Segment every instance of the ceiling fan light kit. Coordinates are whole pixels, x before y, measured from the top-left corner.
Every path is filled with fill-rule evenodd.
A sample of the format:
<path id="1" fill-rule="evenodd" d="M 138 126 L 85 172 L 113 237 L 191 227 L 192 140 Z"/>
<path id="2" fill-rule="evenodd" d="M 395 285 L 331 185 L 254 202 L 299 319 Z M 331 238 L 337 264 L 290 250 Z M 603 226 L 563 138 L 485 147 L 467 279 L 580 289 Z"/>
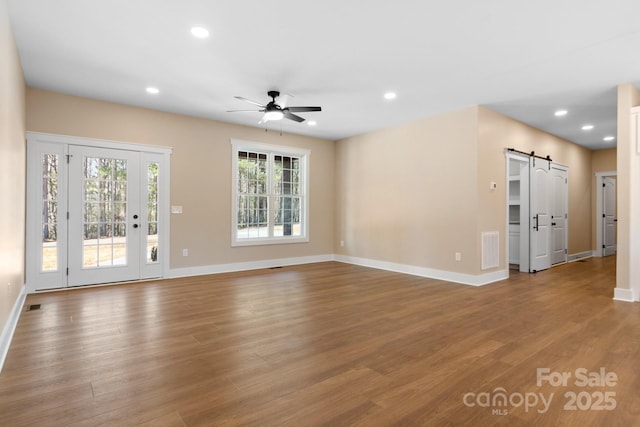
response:
<path id="1" fill-rule="evenodd" d="M 236 99 L 248 102 L 261 108 L 258 110 L 228 110 L 228 112 L 260 112 L 264 113 L 260 123 L 271 121 L 281 120 L 284 118 L 298 122 L 304 122 L 305 118 L 292 113 L 297 112 L 317 112 L 321 111 L 321 107 L 300 106 L 288 107 L 283 107 L 275 102 L 280 95 L 279 91 L 272 90 L 267 93 L 272 100 L 265 105 L 240 96 L 235 96 Z"/>
<path id="2" fill-rule="evenodd" d="M 269 121 L 280 120 L 284 117 L 284 113 L 281 111 L 275 110 L 271 110 L 273 111 L 266 111 L 262 119 L 262 121 Z"/>

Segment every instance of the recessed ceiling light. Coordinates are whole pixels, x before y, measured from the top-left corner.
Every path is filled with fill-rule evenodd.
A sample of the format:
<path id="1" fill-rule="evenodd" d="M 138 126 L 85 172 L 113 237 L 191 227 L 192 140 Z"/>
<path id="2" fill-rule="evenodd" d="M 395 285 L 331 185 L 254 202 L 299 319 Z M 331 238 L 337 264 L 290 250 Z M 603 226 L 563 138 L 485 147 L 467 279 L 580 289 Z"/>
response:
<path id="1" fill-rule="evenodd" d="M 159 93 L 159 89 L 155 87 L 147 87 L 146 90 L 147 93 L 152 94 L 157 94 Z"/>
<path id="2" fill-rule="evenodd" d="M 194 27 L 192 28 L 191 29 L 191 33 L 194 37 L 203 39 L 209 37 L 209 32 L 206 28 L 200 27 Z"/>
<path id="3" fill-rule="evenodd" d="M 608 142 L 611 141 L 612 141 L 616 138 L 613 136 L 607 136 L 603 138 L 603 140 Z"/>
<path id="4" fill-rule="evenodd" d="M 564 116 L 569 112 L 566 110 L 557 110 L 554 114 L 554 115 L 560 117 L 560 116 Z"/>
<path id="5" fill-rule="evenodd" d="M 315 121 L 308 121 L 308 126 L 316 126 L 317 124 L 317 122 Z"/>
<path id="6" fill-rule="evenodd" d="M 591 130 L 594 128 L 594 125 L 588 124 L 583 126 L 582 127 L 581 129 L 586 131 Z"/>
<path id="7" fill-rule="evenodd" d="M 397 94 L 394 92 L 388 92 L 384 94 L 384 99 L 388 100 L 392 100 L 397 98 Z"/>

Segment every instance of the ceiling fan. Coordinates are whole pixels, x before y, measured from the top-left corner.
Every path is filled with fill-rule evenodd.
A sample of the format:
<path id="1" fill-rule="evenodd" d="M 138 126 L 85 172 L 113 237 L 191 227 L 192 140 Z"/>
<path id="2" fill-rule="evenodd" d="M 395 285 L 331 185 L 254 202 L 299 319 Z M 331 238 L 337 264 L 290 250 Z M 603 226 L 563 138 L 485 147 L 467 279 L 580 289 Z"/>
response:
<path id="1" fill-rule="evenodd" d="M 292 113 L 321 111 L 321 107 L 299 106 L 294 106 L 288 107 L 283 103 L 280 105 L 276 103 L 276 98 L 280 96 L 280 92 L 273 90 L 268 92 L 268 96 L 273 99 L 265 105 L 259 103 L 249 99 L 239 96 L 235 96 L 235 98 L 244 101 L 246 101 L 261 108 L 260 110 L 229 110 L 226 112 L 263 112 L 264 114 L 260 122 L 261 123 L 286 118 L 298 122 L 302 122 L 306 119 Z"/>

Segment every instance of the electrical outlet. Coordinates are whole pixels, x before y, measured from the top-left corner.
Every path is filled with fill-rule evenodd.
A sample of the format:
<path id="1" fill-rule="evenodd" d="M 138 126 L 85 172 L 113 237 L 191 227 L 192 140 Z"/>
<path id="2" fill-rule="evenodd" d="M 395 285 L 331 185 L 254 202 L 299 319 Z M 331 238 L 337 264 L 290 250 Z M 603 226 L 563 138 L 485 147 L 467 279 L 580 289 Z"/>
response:
<path id="1" fill-rule="evenodd" d="M 460 252 L 456 252 L 455 255 L 455 261 L 457 262 L 461 261 L 461 254 Z"/>
<path id="2" fill-rule="evenodd" d="M 187 257 L 189 255 L 188 251 L 189 250 L 185 248 L 185 249 L 182 250 L 182 253 L 183 257 Z"/>

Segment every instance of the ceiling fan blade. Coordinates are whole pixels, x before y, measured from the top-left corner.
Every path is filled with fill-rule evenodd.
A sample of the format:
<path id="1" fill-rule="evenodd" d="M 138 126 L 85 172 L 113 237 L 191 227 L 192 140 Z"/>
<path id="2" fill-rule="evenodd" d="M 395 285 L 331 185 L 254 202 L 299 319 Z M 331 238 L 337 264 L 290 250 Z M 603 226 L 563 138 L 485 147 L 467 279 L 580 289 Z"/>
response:
<path id="1" fill-rule="evenodd" d="M 297 122 L 303 122 L 305 119 L 301 117 L 291 113 L 288 111 L 284 111 L 284 117 L 288 119 L 293 120 Z"/>
<path id="2" fill-rule="evenodd" d="M 308 106 L 304 107 L 288 107 L 285 109 L 291 112 L 305 112 L 322 111 L 320 107 L 311 107 Z"/>
<path id="3" fill-rule="evenodd" d="M 265 110 L 228 110 L 225 112 L 262 112 Z"/>
<path id="4" fill-rule="evenodd" d="M 260 107 L 263 108 L 267 107 L 266 106 L 255 101 L 239 96 L 235 96 L 236 99 L 245 101 Z"/>

